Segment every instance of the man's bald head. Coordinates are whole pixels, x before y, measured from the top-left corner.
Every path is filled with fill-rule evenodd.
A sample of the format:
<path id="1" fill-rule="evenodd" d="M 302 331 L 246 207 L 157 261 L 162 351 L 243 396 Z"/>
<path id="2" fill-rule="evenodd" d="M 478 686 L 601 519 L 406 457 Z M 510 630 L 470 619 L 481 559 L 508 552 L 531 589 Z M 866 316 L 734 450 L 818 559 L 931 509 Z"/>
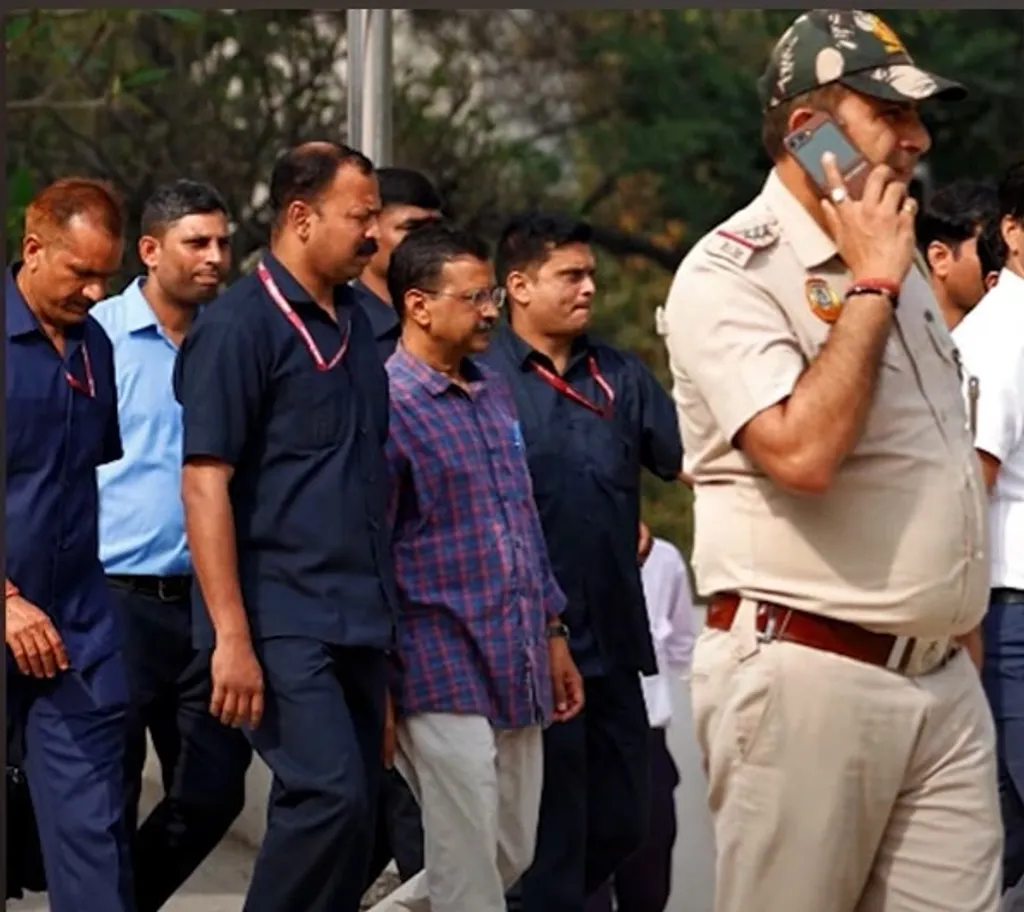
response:
<path id="1" fill-rule="evenodd" d="M 120 197 L 109 183 L 91 178 L 69 177 L 57 180 L 45 187 L 30 201 L 25 214 L 25 237 L 35 235 L 42 241 L 59 242 L 74 220 L 88 220 L 113 238 L 122 239 L 125 227 L 125 211 Z"/>
<path id="2" fill-rule="evenodd" d="M 330 187 L 341 168 L 349 165 L 362 175 L 372 175 L 374 171 L 373 163 L 362 153 L 344 144 L 331 141 L 309 141 L 293 147 L 278 159 L 272 171 L 269 192 L 275 227 L 279 228 L 287 217 L 289 208 L 294 202 L 301 202 L 311 206 L 315 205 Z"/>

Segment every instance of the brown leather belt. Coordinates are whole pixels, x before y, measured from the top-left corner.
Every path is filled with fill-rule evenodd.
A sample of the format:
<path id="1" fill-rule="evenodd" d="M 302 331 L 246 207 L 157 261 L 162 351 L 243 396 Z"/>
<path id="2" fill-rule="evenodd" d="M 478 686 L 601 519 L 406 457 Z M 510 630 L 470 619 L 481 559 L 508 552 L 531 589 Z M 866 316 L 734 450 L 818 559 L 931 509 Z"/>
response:
<path id="1" fill-rule="evenodd" d="M 888 668 L 901 673 L 906 670 L 918 641 L 870 631 L 851 623 L 764 602 L 757 602 L 756 627 L 763 641 L 780 640 L 836 654 L 865 663 Z M 741 599 L 736 593 L 721 593 L 711 597 L 706 615 L 707 626 L 727 632 L 732 627 Z M 904 647 L 901 654 L 894 656 L 894 651 L 901 640 Z"/>

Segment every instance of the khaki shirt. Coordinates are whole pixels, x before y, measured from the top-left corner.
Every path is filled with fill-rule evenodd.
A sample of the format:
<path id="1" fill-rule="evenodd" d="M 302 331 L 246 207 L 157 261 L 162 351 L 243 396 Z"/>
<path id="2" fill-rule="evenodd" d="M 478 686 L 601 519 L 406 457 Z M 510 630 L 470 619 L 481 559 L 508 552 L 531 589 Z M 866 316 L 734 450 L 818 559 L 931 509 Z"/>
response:
<path id="1" fill-rule="evenodd" d="M 988 580 L 986 497 L 960 391 L 957 352 L 942 322 L 927 279 L 914 267 L 905 279 L 893 329 L 884 351 L 876 393 L 863 434 L 824 495 L 798 496 L 778 487 L 730 442 L 752 417 L 785 399 L 827 339 L 831 324 L 816 313 L 839 307 L 852 278 L 827 235 L 772 172 L 758 198 L 697 244 L 678 269 L 665 306 L 664 325 L 689 474 L 695 478 L 695 573 L 702 596 L 728 591 L 842 619 L 895 635 L 939 638 L 966 632 L 980 622 L 987 604 Z"/>

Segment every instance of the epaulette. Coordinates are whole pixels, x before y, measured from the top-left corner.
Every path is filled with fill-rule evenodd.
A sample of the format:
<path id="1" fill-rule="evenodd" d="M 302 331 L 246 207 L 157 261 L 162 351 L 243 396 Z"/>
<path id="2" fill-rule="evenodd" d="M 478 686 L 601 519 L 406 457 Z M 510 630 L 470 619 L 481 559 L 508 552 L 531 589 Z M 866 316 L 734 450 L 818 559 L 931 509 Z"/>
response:
<path id="1" fill-rule="evenodd" d="M 777 242 L 780 236 L 777 220 L 772 216 L 766 216 L 744 225 L 723 227 L 713 231 L 704 248 L 708 255 L 724 260 L 740 268 L 744 268 L 756 252 L 767 249 Z"/>

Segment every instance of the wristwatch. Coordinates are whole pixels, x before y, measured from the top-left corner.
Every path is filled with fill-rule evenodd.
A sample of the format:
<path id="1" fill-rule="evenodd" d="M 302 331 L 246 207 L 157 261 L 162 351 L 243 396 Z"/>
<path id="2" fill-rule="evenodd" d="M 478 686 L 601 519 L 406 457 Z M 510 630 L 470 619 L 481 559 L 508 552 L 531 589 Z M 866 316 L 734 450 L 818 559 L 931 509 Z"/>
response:
<path id="1" fill-rule="evenodd" d="M 546 630 L 546 635 L 548 639 L 559 638 L 563 638 L 568 639 L 569 635 L 569 627 L 560 621 L 554 621 L 548 623 Z"/>

